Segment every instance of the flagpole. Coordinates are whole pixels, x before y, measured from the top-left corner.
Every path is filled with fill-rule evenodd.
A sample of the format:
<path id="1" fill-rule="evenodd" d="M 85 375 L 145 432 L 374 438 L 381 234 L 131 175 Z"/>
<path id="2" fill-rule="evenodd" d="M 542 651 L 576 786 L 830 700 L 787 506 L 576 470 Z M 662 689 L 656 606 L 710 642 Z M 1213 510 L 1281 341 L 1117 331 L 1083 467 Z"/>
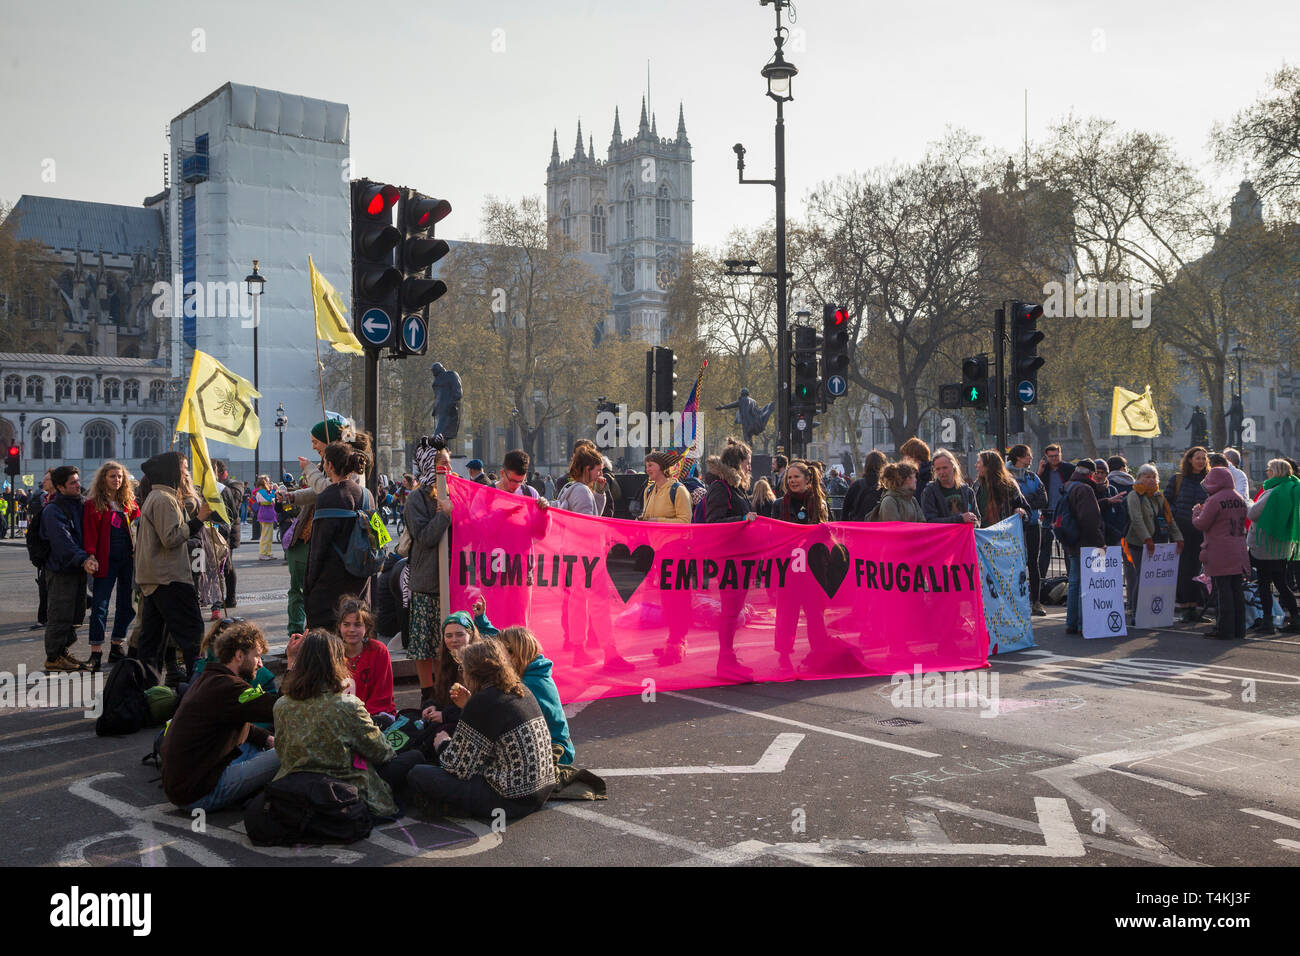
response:
<path id="1" fill-rule="evenodd" d="M 322 422 L 327 421 L 328 417 L 325 408 L 325 402 L 323 390 L 323 367 L 319 355 L 319 338 L 314 335 L 319 390 L 322 413 Z M 328 438 L 328 426 L 326 426 L 326 434 Z"/>

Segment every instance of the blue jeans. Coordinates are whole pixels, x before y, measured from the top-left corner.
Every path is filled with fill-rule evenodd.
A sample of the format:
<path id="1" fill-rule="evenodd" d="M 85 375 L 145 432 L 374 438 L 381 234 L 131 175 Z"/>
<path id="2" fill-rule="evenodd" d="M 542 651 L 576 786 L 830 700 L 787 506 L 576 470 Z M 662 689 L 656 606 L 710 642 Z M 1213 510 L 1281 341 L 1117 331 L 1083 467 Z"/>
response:
<path id="1" fill-rule="evenodd" d="M 187 810 L 201 809 L 207 811 L 215 811 L 241 802 L 261 789 L 273 779 L 281 766 L 277 752 L 273 749 L 264 751 L 246 742 L 240 749 L 241 753 L 223 772 L 211 794 L 183 808 Z"/>
<path id="2" fill-rule="evenodd" d="M 132 605 L 133 577 L 133 559 L 129 556 L 119 561 L 110 560 L 105 578 L 93 578 L 93 596 L 89 626 L 89 641 L 92 648 L 99 648 L 104 643 L 109 603 L 115 585 L 117 590 L 112 637 L 114 643 L 122 642 L 135 615 Z"/>
<path id="3" fill-rule="evenodd" d="M 1080 554 L 1077 549 L 1068 554 L 1068 585 L 1066 623 L 1067 629 L 1081 630 L 1081 565 Z"/>

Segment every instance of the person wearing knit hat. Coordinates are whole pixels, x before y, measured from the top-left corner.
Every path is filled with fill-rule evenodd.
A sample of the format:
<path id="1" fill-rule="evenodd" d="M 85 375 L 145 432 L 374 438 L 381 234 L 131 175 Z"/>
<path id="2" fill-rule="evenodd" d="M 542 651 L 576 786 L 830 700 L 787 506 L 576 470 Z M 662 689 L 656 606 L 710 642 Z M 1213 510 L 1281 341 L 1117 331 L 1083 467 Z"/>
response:
<path id="1" fill-rule="evenodd" d="M 313 426 L 310 433 L 312 441 L 313 450 L 318 454 L 322 452 L 325 446 L 334 441 L 342 440 L 343 423 L 336 419 L 330 419 L 319 422 Z"/>
<path id="2" fill-rule="evenodd" d="M 1080 477 L 1088 476 L 1090 477 L 1095 470 L 1095 464 L 1094 460 L 1086 458 L 1081 458 L 1074 466 L 1075 472 L 1079 473 Z"/>
<path id="3" fill-rule="evenodd" d="M 483 472 L 483 463 L 481 459 L 475 458 L 467 462 L 467 470 L 469 478 L 476 483 L 485 485 L 491 484 Z"/>

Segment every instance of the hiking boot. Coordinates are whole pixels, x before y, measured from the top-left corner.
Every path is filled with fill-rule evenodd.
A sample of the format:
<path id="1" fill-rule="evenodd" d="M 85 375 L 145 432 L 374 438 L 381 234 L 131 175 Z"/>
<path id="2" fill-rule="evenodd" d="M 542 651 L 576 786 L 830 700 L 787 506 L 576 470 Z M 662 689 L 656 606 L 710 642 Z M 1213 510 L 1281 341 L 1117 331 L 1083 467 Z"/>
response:
<path id="1" fill-rule="evenodd" d="M 185 681 L 185 671 L 173 661 L 168 661 L 166 667 L 165 686 L 175 690 Z"/>
<path id="2" fill-rule="evenodd" d="M 779 656 L 778 665 L 779 669 L 785 672 L 793 671 L 794 667 L 792 662 L 790 653 L 781 653 Z"/>
<path id="3" fill-rule="evenodd" d="M 87 665 L 92 673 L 96 673 L 100 672 L 102 665 L 102 651 L 96 650 L 91 652 Z"/>
<path id="4" fill-rule="evenodd" d="M 596 662 L 595 658 L 586 653 L 585 649 L 579 647 L 573 651 L 573 667 L 583 667 L 590 666 Z"/>
<path id="5" fill-rule="evenodd" d="M 743 683 L 753 682 L 753 671 L 740 662 L 734 653 L 730 654 L 722 653 L 719 657 L 717 667 L 717 676 L 728 681 Z"/>
<path id="6" fill-rule="evenodd" d="M 1034 616 L 1047 616 L 1047 612 L 1040 602 L 1034 602 L 1031 606 L 1031 614 Z"/>
<path id="7" fill-rule="evenodd" d="M 670 644 L 662 648 L 654 648 L 653 652 L 658 662 L 659 666 L 670 666 L 684 662 L 686 648 L 684 644 Z"/>
<path id="8" fill-rule="evenodd" d="M 86 664 L 73 658 L 65 651 L 56 658 L 46 660 L 44 670 L 48 672 L 79 672 L 86 669 Z"/>
<path id="9" fill-rule="evenodd" d="M 126 655 L 123 650 L 123 646 L 119 641 L 111 644 L 108 663 L 113 664 L 124 659 Z"/>

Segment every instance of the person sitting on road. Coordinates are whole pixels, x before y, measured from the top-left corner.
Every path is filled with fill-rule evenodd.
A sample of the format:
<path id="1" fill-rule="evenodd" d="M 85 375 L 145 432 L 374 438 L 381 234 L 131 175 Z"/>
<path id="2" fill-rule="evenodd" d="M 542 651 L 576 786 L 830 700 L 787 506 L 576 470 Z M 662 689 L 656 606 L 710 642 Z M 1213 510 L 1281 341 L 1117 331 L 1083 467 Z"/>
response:
<path id="1" fill-rule="evenodd" d="M 375 638 L 375 618 L 367 602 L 351 596 L 343 596 L 337 607 L 338 631 L 344 645 L 346 662 L 354 683 L 354 693 L 364 704 L 367 711 L 383 730 L 395 720 L 396 710 L 393 694 L 394 688 L 393 673 L 390 654 L 385 644 Z"/>
<path id="2" fill-rule="evenodd" d="M 275 780 L 296 772 L 315 772 L 355 786 L 373 815 L 390 818 L 398 814 L 392 787 L 399 787 L 410 763 L 393 764 L 395 753 L 361 701 L 348 690 L 351 681 L 342 639 L 328 630 L 318 628 L 292 638 L 290 646 L 297 656 L 285 680 L 282 695 L 273 708 L 276 731 L 275 743 L 280 765 Z M 393 779 L 384 779 L 382 768 L 387 768 Z"/>
<path id="3" fill-rule="evenodd" d="M 216 661 L 208 664 L 191 683 L 165 733 L 161 747 L 163 788 L 168 799 L 184 809 L 213 811 L 242 802 L 270 781 L 280 767 L 273 734 L 256 725 L 270 721 L 278 695 L 251 685 L 262 665 L 261 655 L 268 651 L 261 629 L 247 621 L 226 623 L 215 640 Z"/>
<path id="4" fill-rule="evenodd" d="M 540 707 L 549 729 L 553 747 L 559 751 L 557 764 L 573 765 L 576 753 L 557 687 L 552 676 L 553 662 L 546 658 L 538 641 L 527 627 L 512 626 L 503 629 L 497 637 L 509 656 L 513 667 Z"/>
<path id="5" fill-rule="evenodd" d="M 931 463 L 934 480 L 925 485 L 921 495 L 921 508 L 928 523 L 967 523 L 978 526 L 980 519 L 974 490 L 963 481 L 960 466 L 956 458 L 950 451 L 943 448 L 935 450 Z"/>
<path id="6" fill-rule="evenodd" d="M 442 724 L 449 733 L 453 732 L 468 694 L 462 683 L 461 656 L 465 647 L 480 640 L 485 636 L 495 636 L 498 632 L 485 615 L 486 603 L 481 597 L 474 605 L 475 621 L 466 612 L 460 611 L 447 615 L 442 624 L 442 639 L 438 657 L 435 663 L 433 690 L 428 704 L 423 708 L 422 715 L 426 721 Z"/>
<path id="7" fill-rule="evenodd" d="M 500 642 L 490 638 L 465 648 L 462 659 L 468 698 L 454 735 L 441 730 L 434 739 L 439 765 L 421 764 L 410 770 L 407 782 L 412 793 L 424 801 L 427 810 L 436 813 L 457 812 L 486 817 L 503 810 L 507 819 L 516 819 L 542 808 L 557 784 L 550 730 L 536 700 L 525 687 Z"/>

